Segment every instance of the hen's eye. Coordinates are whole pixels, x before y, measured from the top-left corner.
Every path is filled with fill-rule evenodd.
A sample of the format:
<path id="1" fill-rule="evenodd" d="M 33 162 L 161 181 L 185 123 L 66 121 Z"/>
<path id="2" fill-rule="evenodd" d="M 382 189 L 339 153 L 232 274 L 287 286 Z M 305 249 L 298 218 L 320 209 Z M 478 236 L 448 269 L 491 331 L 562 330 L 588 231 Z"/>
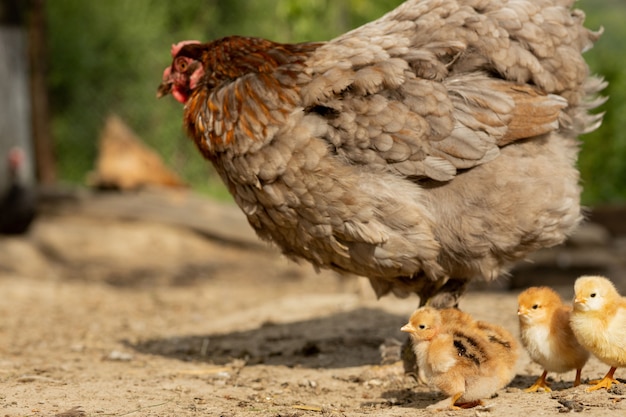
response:
<path id="1" fill-rule="evenodd" d="M 596 297 L 596 293 L 591 293 L 590 296 L 591 298 L 595 298 Z"/>
<path id="2" fill-rule="evenodd" d="M 532 307 L 532 309 L 536 310 L 537 308 L 538 310 L 539 305 L 538 304 L 534 304 Z"/>
<path id="3" fill-rule="evenodd" d="M 188 64 L 186 60 L 182 58 L 180 58 L 175 61 L 175 67 L 177 71 L 184 71 L 188 68 Z"/>

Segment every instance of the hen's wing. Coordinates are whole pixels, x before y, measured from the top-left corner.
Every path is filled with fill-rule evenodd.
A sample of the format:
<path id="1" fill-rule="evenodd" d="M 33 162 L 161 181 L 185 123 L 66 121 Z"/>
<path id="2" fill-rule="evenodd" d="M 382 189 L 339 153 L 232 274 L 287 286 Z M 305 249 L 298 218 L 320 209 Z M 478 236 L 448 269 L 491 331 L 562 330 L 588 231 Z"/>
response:
<path id="1" fill-rule="evenodd" d="M 595 36 L 580 25 L 581 12 L 571 12 L 567 7 L 555 6 L 553 1 L 508 3 L 501 0 L 425 1 L 410 0 L 380 19 L 346 34 L 318 48 L 306 63 L 313 80 L 302 88 L 303 103 L 309 110 L 326 116 L 331 127 L 328 139 L 341 155 L 354 163 L 385 165 L 404 177 L 427 177 L 441 181 L 453 179 L 458 169 L 467 169 L 497 157 L 499 147 L 518 139 L 533 137 L 556 130 L 568 121 L 563 111 L 569 104 L 578 104 L 585 93 L 581 88 L 587 76 L 587 68 L 579 52 L 590 45 Z M 585 122 L 590 125 L 598 121 L 591 118 Z"/>

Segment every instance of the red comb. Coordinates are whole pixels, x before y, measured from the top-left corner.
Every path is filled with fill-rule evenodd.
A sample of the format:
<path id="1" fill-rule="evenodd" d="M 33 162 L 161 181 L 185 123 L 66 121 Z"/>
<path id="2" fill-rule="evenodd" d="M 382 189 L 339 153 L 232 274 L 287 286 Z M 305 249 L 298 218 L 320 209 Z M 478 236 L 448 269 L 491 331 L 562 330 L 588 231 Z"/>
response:
<path id="1" fill-rule="evenodd" d="M 202 42 L 195 40 L 190 40 L 186 41 L 182 41 L 175 44 L 172 44 L 171 49 L 171 53 L 172 57 L 175 57 L 178 53 L 185 45 L 192 44 L 199 44 Z"/>

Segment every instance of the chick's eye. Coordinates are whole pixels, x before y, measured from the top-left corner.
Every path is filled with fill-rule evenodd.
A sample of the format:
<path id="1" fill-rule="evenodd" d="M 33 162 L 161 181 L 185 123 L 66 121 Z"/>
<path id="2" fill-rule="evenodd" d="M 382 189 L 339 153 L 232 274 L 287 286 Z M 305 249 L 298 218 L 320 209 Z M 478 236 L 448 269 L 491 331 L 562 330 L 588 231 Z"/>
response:
<path id="1" fill-rule="evenodd" d="M 596 297 L 596 293 L 591 293 L 590 296 L 591 298 L 595 298 Z"/>
<path id="2" fill-rule="evenodd" d="M 422 330 L 426 329 L 426 325 L 422 324 L 421 324 L 417 327 L 420 327 L 418 328 Z"/>
<path id="3" fill-rule="evenodd" d="M 533 310 L 535 310 L 539 308 L 539 305 L 538 304 L 534 304 L 532 307 Z"/>

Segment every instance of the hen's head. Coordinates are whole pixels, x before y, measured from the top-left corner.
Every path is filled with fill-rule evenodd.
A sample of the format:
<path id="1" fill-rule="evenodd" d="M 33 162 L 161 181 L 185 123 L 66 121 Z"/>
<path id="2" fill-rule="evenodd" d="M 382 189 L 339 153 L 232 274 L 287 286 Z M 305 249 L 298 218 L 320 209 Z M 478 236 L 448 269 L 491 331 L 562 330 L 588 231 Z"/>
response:
<path id="1" fill-rule="evenodd" d="M 25 158 L 24 152 L 21 148 L 17 147 L 13 147 L 9 152 L 7 157 L 9 169 L 13 171 L 17 170 L 23 165 Z"/>
<path id="2" fill-rule="evenodd" d="M 204 75 L 204 68 L 201 60 L 202 50 L 200 41 L 183 41 L 172 45 L 171 52 L 173 59 L 171 66 L 166 68 L 163 73 L 163 79 L 157 90 L 157 97 L 159 98 L 171 93 L 174 98 L 183 104 L 187 102 L 192 91 L 198 84 Z"/>

